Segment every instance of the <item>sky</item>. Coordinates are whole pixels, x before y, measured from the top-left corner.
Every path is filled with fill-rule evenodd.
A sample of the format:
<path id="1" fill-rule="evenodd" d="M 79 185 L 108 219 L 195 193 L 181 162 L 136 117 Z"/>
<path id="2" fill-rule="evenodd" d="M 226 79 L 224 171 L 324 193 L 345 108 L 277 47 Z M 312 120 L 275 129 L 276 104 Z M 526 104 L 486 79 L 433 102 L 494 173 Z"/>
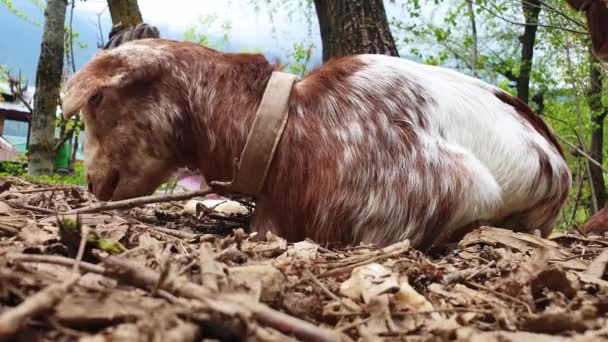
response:
<path id="1" fill-rule="evenodd" d="M 321 46 L 316 17 L 312 16 L 313 21 L 310 26 L 301 12 L 290 17 L 283 6 L 278 7 L 279 11 L 272 20 L 269 18 L 268 7 L 258 0 L 173 0 L 169 2 L 158 0 L 138 0 L 139 6 L 145 21 L 160 28 L 162 37 L 177 39 L 181 39 L 185 31 L 197 23 L 199 19 L 210 15 L 217 16 L 218 20 L 207 32 L 210 36 L 221 36 L 220 24 L 224 21 L 228 21 L 232 27 L 230 34 L 230 42 L 232 47 L 247 48 L 262 48 L 266 54 L 284 54 L 285 50 L 290 48 L 293 42 L 313 42 L 317 47 Z M 106 0 L 88 0 L 83 3 L 76 3 L 80 8 L 77 14 L 91 19 L 88 23 L 90 28 L 97 29 L 97 13 L 103 12 L 102 18 L 108 31 L 110 26 L 110 17 Z M 260 3 L 260 7 L 256 12 L 253 2 Z M 273 26 L 278 34 L 273 35 Z M 309 35 L 309 26 L 313 30 Z"/>
<path id="2" fill-rule="evenodd" d="M 212 40 L 221 38 L 222 33 L 221 26 L 222 22 L 230 22 L 229 44 L 221 49 L 228 51 L 239 51 L 243 49 L 258 49 L 271 60 L 279 59 L 283 62 L 289 62 L 288 53 L 295 43 L 302 43 L 308 46 L 312 44 L 313 50 L 310 67 L 320 63 L 322 54 L 320 33 L 314 7 L 299 6 L 304 0 L 137 0 L 145 22 L 159 27 L 162 38 L 182 40 L 185 30 L 197 25 L 199 20 L 208 16 L 217 16 L 217 21 L 211 26 L 201 26 Z M 42 32 L 43 11 L 34 4 L 35 0 L 13 0 L 14 7 L 21 11 L 39 25 L 32 24 L 14 15 L 4 5 L 0 4 L 0 64 L 6 65 L 16 74 L 20 69 L 22 74 L 34 83 L 37 60 L 39 55 Z M 111 28 L 111 20 L 106 0 L 76 1 L 74 16 L 74 30 L 80 34 L 79 41 L 89 46 L 76 50 L 76 67 L 80 67 L 90 59 L 98 49 L 100 26 L 105 40 Z M 401 15 L 399 6 L 385 0 L 389 22 L 392 17 Z M 271 8 L 266 5 L 267 2 L 278 3 L 275 13 L 270 17 Z M 65 21 L 69 19 L 69 9 Z"/>

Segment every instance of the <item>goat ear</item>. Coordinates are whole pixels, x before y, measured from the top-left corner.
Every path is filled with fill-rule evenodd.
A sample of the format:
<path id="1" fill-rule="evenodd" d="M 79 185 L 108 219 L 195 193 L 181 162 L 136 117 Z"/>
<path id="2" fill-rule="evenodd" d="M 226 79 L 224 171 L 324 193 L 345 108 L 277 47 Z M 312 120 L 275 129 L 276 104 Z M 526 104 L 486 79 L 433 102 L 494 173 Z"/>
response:
<path id="1" fill-rule="evenodd" d="M 120 88 L 125 86 L 136 79 L 130 70 L 120 69 L 116 70 L 113 75 L 97 75 L 90 72 L 86 69 L 76 74 L 69 82 L 67 86 L 68 90 L 62 98 L 63 117 L 69 119 L 84 107 L 87 102 L 95 92 L 101 88 Z"/>
<path id="2" fill-rule="evenodd" d="M 63 115 L 65 119 L 69 119 L 81 110 L 85 106 L 87 102 L 96 91 L 103 87 L 120 87 L 128 84 L 128 72 L 121 68 L 115 71 L 114 75 L 103 74 L 99 74 L 92 72 L 86 67 L 75 74 L 68 82 L 66 86 L 67 91 L 61 96 L 62 103 Z"/>
<path id="3" fill-rule="evenodd" d="M 62 96 L 62 105 L 63 115 L 65 119 L 69 119 L 81 110 L 84 106 L 95 89 L 83 89 L 73 88 Z"/>
<path id="4" fill-rule="evenodd" d="M 63 106 L 63 114 L 66 119 L 71 117 L 82 109 L 91 96 L 100 88 L 121 88 L 137 81 L 154 78 L 160 76 L 161 62 L 159 59 L 142 57 L 135 54 L 127 56 L 123 55 L 118 55 L 110 50 L 102 52 L 73 76 L 68 82 L 66 86 L 67 91 L 62 98 Z"/>

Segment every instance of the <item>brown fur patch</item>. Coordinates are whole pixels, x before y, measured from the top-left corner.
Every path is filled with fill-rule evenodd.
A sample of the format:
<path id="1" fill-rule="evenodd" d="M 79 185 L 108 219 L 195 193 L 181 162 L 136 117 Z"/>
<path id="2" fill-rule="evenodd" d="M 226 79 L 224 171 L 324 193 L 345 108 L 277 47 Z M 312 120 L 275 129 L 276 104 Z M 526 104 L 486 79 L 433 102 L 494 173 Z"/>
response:
<path id="1" fill-rule="evenodd" d="M 498 99 L 514 108 L 520 115 L 526 121 L 549 142 L 553 145 L 562 157 L 564 156 L 563 151 L 560 145 L 557 141 L 554 135 L 544 121 L 538 114 L 534 113 L 530 107 L 520 99 L 503 91 L 498 91 L 494 93 Z"/>

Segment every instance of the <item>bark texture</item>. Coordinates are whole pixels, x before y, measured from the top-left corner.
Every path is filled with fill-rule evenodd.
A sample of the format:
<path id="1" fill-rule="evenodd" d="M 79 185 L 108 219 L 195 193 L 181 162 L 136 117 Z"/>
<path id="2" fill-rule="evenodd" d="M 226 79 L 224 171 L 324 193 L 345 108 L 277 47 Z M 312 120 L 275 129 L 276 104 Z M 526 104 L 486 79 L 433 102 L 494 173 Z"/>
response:
<path id="1" fill-rule="evenodd" d="M 55 124 L 63 67 L 64 45 L 64 26 L 67 2 L 66 0 L 48 0 L 45 12 L 45 18 L 40 57 L 38 62 L 36 78 L 36 91 L 34 101 L 34 108 L 32 120 L 31 137 L 29 148 L 29 158 L 28 173 L 35 176 L 52 174 L 53 170 L 55 139 Z"/>
<path id="2" fill-rule="evenodd" d="M 534 50 L 536 34 L 538 27 L 538 20 L 541 9 L 541 0 L 522 0 L 522 5 L 526 24 L 523 35 L 521 37 L 522 48 L 521 52 L 520 71 L 517 83 L 517 92 L 520 99 L 526 103 L 528 103 L 530 94 L 529 86 L 530 82 L 530 76 L 532 68 Z"/>
<path id="3" fill-rule="evenodd" d="M 319 21 L 323 48 L 323 60 L 326 61 L 332 58 L 363 53 L 380 54 L 398 56 L 398 52 L 392 35 L 389 26 L 383 2 L 382 0 L 314 0 L 315 6 Z"/>
<path id="4" fill-rule="evenodd" d="M 604 121 L 608 113 L 608 109 L 603 106 L 601 99 L 603 86 L 602 73 L 600 67 L 596 58 L 590 52 L 590 87 L 588 92 L 589 104 L 592 114 L 591 142 L 590 147 L 590 156 L 600 163 L 603 163 L 603 149 Z M 590 164 L 590 175 L 595 191 L 596 200 L 599 208 L 605 206 L 606 202 L 606 186 L 604 181 L 603 172 L 596 164 Z"/>
<path id="5" fill-rule="evenodd" d="M 121 25 L 124 27 L 129 27 L 134 26 L 143 22 L 142 16 L 138 5 L 137 0 L 108 0 L 108 5 L 111 16 L 112 22 L 114 26 Z"/>

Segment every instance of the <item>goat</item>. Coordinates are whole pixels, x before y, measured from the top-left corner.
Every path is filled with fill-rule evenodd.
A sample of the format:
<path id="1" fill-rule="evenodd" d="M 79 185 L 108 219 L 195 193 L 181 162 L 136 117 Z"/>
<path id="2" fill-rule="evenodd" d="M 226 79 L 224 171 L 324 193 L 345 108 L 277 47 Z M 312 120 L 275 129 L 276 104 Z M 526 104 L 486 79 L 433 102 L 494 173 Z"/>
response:
<path id="1" fill-rule="evenodd" d="M 546 123 L 524 103 L 501 89 L 455 71 L 382 55 L 359 55 L 332 59 L 295 82 L 288 103 L 288 120 L 252 218 L 252 230 L 263 233 L 269 230 L 293 242 L 308 238 L 324 244 L 350 245 L 361 243 L 384 245 L 407 238 L 419 249 L 441 244 L 484 223 L 528 233 L 537 230 L 547 237 L 571 189 L 571 175 L 560 147 Z M 82 110 L 85 124 L 85 167 L 90 190 L 101 200 L 119 200 L 152 193 L 178 167 L 198 169 L 207 181 L 230 181 L 235 158 L 239 158 L 267 83 L 273 71 L 280 70 L 281 65 L 269 63 L 263 55 L 219 52 L 196 44 L 159 39 L 141 39 L 99 53 L 68 81 L 62 105 L 66 118 Z"/>

